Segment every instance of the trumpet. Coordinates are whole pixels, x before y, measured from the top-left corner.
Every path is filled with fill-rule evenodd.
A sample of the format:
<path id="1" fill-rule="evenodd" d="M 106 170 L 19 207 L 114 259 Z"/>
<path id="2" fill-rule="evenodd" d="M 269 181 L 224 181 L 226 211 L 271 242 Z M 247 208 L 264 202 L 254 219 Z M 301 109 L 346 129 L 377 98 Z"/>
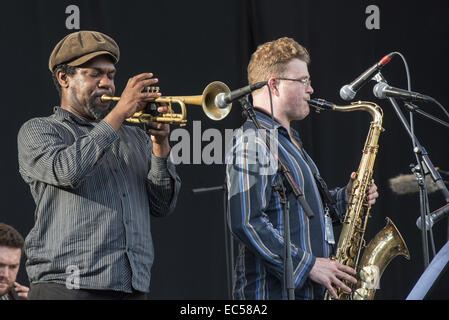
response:
<path id="1" fill-rule="evenodd" d="M 230 91 L 227 85 L 219 81 L 214 81 L 207 85 L 201 95 L 189 96 L 162 96 L 151 101 L 148 103 L 167 103 L 169 112 L 162 114 L 152 113 L 145 113 L 145 110 L 134 113 L 134 115 L 126 119 L 127 122 L 138 124 L 146 123 L 148 121 L 172 124 L 176 124 L 183 127 L 187 121 L 187 113 L 186 104 L 197 105 L 202 106 L 204 112 L 210 119 L 218 121 L 223 119 L 228 115 L 232 108 L 232 104 L 228 104 L 226 108 L 219 108 L 215 103 L 215 97 L 220 93 L 229 93 Z M 113 97 L 106 95 L 104 95 L 100 98 L 102 102 L 113 101 L 120 101 L 120 97 Z M 172 103 L 178 104 L 181 109 L 181 113 L 174 113 L 172 109 Z M 147 87 L 146 92 L 158 92 L 160 88 L 156 87 Z"/>

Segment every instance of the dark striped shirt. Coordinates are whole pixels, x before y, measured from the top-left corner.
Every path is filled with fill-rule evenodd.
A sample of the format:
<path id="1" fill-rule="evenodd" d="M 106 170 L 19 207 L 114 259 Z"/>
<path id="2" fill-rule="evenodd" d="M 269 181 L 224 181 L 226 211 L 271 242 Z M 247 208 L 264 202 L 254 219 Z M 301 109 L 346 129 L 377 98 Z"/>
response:
<path id="1" fill-rule="evenodd" d="M 243 125 L 243 131 L 234 135 L 234 146 L 227 155 L 226 164 L 230 228 L 239 241 L 239 252 L 236 261 L 233 294 L 235 299 L 285 299 L 283 284 L 284 266 L 283 261 L 284 241 L 283 234 L 284 222 L 279 195 L 272 188 L 276 171 L 276 161 L 269 156 L 264 138 L 260 134 L 252 135 L 256 128 L 250 120 Z M 292 193 L 289 197 L 289 208 L 291 244 L 291 251 L 293 263 L 293 275 L 295 287 L 295 298 L 300 299 L 321 299 L 324 295 L 324 287 L 313 282 L 307 277 L 317 257 L 328 257 L 331 247 L 325 240 L 325 227 L 323 203 L 314 178 L 308 163 L 318 170 L 312 160 L 305 151 L 298 148 L 291 140 L 286 129 L 278 123 L 274 123 L 274 127 L 277 131 L 277 137 L 268 131 L 273 127 L 271 117 L 256 110 L 256 115 L 265 133 L 270 139 L 273 148 L 277 147 L 277 153 L 280 159 L 288 168 L 296 183 L 304 193 L 307 201 L 315 215 L 309 219 Z M 330 190 L 340 212 L 344 212 L 344 187 Z M 301 142 L 297 131 L 290 129 L 296 140 Z M 342 216 L 333 213 L 333 218 L 338 221 Z"/>
<path id="2" fill-rule="evenodd" d="M 47 282 L 76 285 L 81 288 L 113 290 L 131 293 L 133 289 L 148 293 L 150 286 L 150 273 L 154 257 L 153 244 L 150 229 L 150 216 L 166 216 L 174 210 L 180 187 L 180 180 L 171 161 L 153 156 L 151 140 L 148 135 L 139 127 L 123 125 L 117 133 L 105 120 L 92 124 L 60 108 L 55 108 L 55 113 L 48 117 L 31 119 L 24 124 L 18 133 L 18 157 L 20 174 L 29 186 L 36 205 L 34 226 L 26 238 L 25 246 L 27 273 L 32 283 Z"/>

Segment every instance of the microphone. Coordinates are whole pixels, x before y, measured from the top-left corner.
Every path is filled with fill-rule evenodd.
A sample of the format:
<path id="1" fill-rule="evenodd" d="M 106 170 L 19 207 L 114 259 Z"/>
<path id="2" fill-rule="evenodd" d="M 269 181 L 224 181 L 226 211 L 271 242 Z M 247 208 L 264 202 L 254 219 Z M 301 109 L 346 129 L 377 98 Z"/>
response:
<path id="1" fill-rule="evenodd" d="M 344 100 L 348 101 L 353 99 L 359 89 L 363 87 L 372 77 L 374 73 L 378 72 L 383 66 L 390 62 L 392 54 L 394 53 L 390 53 L 382 58 L 381 60 L 368 69 L 352 82 L 348 85 L 343 86 L 340 90 L 340 97 Z"/>
<path id="2" fill-rule="evenodd" d="M 240 98 L 256 90 L 261 88 L 267 84 L 267 82 L 259 82 L 254 84 L 243 87 L 244 88 L 237 89 L 228 93 L 219 93 L 215 98 L 215 105 L 221 109 L 223 109 L 227 108 L 227 105 Z"/>
<path id="3" fill-rule="evenodd" d="M 434 211 L 425 217 L 425 225 L 426 231 L 430 229 L 436 223 L 449 215 L 449 204 L 446 204 L 446 205 Z M 417 227 L 421 230 L 422 230 L 422 222 L 421 217 L 419 217 L 416 222 Z"/>
<path id="4" fill-rule="evenodd" d="M 418 183 L 414 174 L 401 174 L 393 178 L 389 179 L 389 185 L 394 194 L 401 195 L 410 194 L 419 192 L 419 188 Z M 426 175 L 425 181 L 426 183 L 428 193 L 432 193 L 441 190 L 441 189 L 433 180 L 430 175 Z"/>
<path id="5" fill-rule="evenodd" d="M 408 101 L 431 101 L 432 99 L 431 97 L 418 93 L 410 91 L 389 86 L 386 82 L 380 82 L 373 87 L 373 92 L 376 97 L 380 99 L 384 99 L 389 97 L 393 98 L 397 98 Z"/>

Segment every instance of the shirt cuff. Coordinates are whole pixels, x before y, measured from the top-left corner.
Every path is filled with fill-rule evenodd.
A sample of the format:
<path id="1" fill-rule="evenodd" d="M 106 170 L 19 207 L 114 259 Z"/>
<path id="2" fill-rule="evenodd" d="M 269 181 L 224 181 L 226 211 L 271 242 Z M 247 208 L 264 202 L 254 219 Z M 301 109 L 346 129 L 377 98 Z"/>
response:
<path id="1" fill-rule="evenodd" d="M 316 261 L 316 257 L 312 254 L 308 252 L 304 252 L 304 262 L 300 267 L 298 264 L 298 269 L 294 271 L 296 275 L 294 280 L 295 288 L 302 288 L 309 277 L 310 272 L 312 269 Z"/>
<path id="2" fill-rule="evenodd" d="M 168 158 L 169 157 L 165 158 L 158 157 L 153 154 L 151 156 L 151 168 L 149 174 L 149 176 L 154 177 L 160 179 L 164 179 L 173 177 L 174 176 L 170 174 L 170 170 L 168 162 Z"/>
<path id="3" fill-rule="evenodd" d="M 346 203 L 347 205 L 345 197 L 346 193 L 346 187 L 345 187 L 343 188 L 342 188 L 337 191 L 337 195 L 336 200 L 338 208 L 341 211 L 339 212 L 343 212 L 345 211 Z"/>

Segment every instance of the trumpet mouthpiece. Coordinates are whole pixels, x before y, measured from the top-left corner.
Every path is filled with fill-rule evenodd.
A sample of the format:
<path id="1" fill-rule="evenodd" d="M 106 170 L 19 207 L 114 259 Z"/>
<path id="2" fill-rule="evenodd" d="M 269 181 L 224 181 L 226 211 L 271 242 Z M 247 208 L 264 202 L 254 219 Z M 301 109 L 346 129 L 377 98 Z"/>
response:
<path id="1" fill-rule="evenodd" d="M 120 101 L 120 97 L 112 97 L 105 94 L 101 96 L 100 99 L 102 102 L 113 101 Z"/>

